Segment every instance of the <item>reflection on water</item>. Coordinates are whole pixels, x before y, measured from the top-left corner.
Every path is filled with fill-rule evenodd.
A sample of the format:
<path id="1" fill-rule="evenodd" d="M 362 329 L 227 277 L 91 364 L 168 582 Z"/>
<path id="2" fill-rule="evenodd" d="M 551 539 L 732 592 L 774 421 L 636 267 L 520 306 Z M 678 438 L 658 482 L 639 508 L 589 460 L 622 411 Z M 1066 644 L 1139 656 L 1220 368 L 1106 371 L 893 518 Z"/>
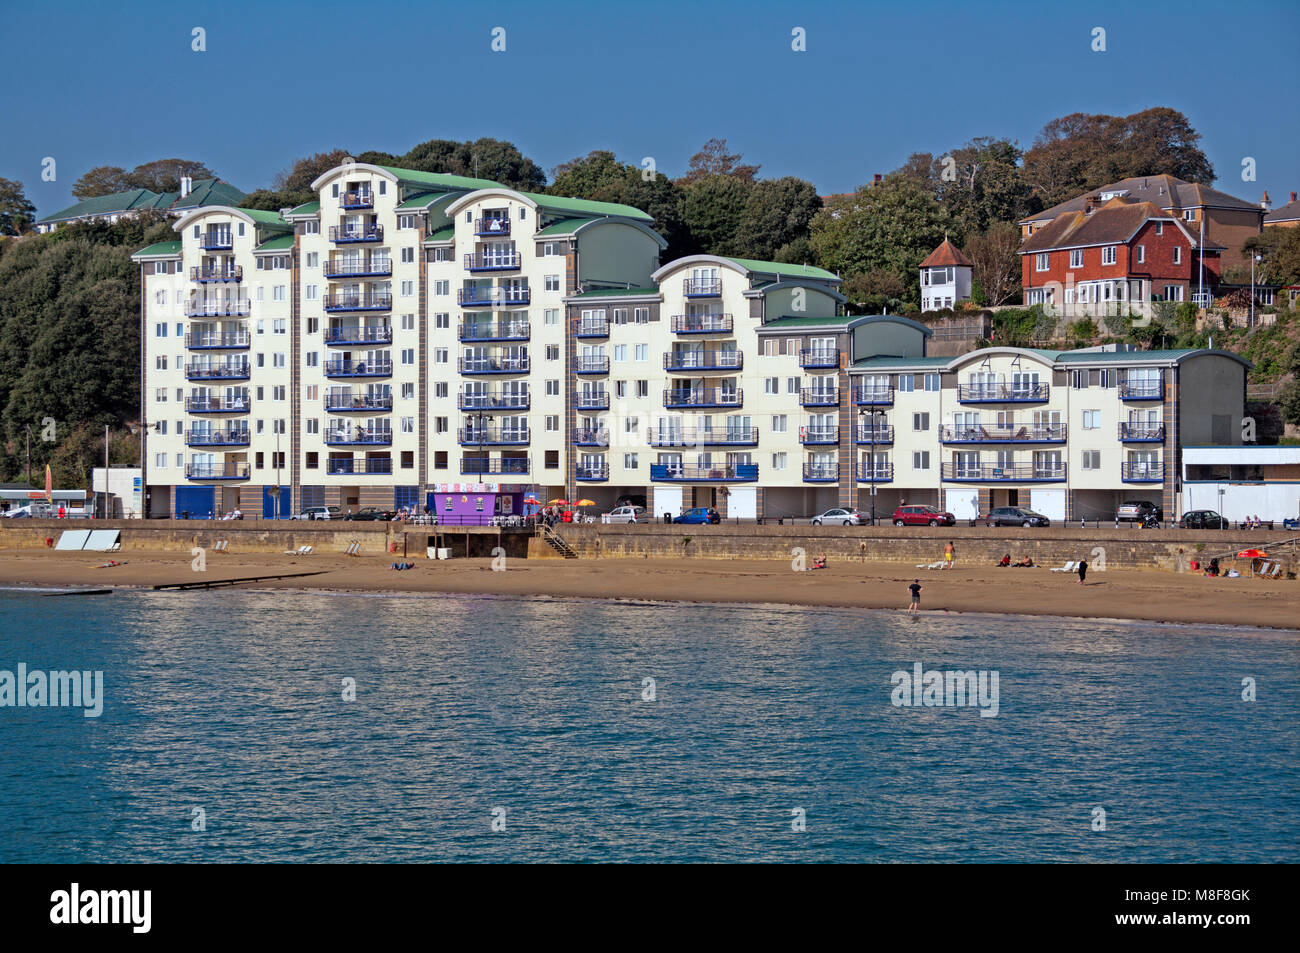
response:
<path id="1" fill-rule="evenodd" d="M 375 597 L 230 591 L 209 593 L 130 593 L 69 599 L 0 592 L 0 668 L 103 669 L 107 697 L 103 717 L 88 720 L 75 710 L 0 707 L 0 861 L 582 860 L 1255 861 L 1294 859 L 1297 846 L 1300 664 L 1292 634 L 1037 619 L 732 606 L 711 607 L 459 597 Z M 896 708 L 890 704 L 891 674 L 919 662 L 933 669 L 986 669 L 1000 672 L 1000 713 L 983 719 L 974 708 Z M 1258 679 L 1258 701 L 1241 701 L 1241 678 Z M 1090 829 L 1095 806 L 1107 811 L 1107 831 Z M 793 808 L 806 811 L 807 831 L 791 830 Z M 506 831 L 491 830 L 493 808 L 505 808 Z M 207 830 L 192 831 L 193 808 L 202 808 Z M 344 678 L 356 679 L 356 701 L 344 701 Z M 655 679 L 655 701 L 642 700 L 644 678 Z"/>

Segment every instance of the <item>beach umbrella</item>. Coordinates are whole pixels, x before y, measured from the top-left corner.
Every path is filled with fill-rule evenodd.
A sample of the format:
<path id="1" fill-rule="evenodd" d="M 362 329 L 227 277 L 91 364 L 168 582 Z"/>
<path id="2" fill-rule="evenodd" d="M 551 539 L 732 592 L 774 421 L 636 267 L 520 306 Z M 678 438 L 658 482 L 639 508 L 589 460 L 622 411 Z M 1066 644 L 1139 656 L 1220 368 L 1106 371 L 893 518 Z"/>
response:
<path id="1" fill-rule="evenodd" d="M 572 505 L 579 507 L 588 506 L 592 506 L 596 505 L 594 501 L 587 499 L 581 499 L 577 501 Z"/>
<path id="2" fill-rule="evenodd" d="M 1257 549 L 1249 549 L 1241 551 L 1237 554 L 1237 558 L 1247 558 L 1252 559 L 1261 558 L 1265 558 L 1269 555 L 1267 553 Z"/>
<path id="3" fill-rule="evenodd" d="M 569 505 L 567 500 L 560 498 L 549 500 L 548 504 L 553 506 L 558 505 L 562 506 Z"/>
<path id="4" fill-rule="evenodd" d="M 527 496 L 523 501 L 524 504 L 533 505 L 540 505 L 540 501 L 532 496 Z"/>

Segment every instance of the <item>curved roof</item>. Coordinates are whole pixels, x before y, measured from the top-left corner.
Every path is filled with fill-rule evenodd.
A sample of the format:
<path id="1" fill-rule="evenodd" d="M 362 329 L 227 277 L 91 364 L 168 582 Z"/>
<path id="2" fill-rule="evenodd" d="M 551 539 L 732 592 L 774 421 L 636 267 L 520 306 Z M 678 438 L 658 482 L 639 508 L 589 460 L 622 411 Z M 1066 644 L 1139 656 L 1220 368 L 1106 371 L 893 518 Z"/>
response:
<path id="1" fill-rule="evenodd" d="M 638 220 L 644 222 L 653 222 L 653 217 L 639 209 L 627 205 L 583 199 L 517 191 L 504 186 L 495 185 L 491 187 L 478 188 L 460 197 L 448 207 L 448 213 L 455 214 L 467 205 L 484 198 L 493 196 L 516 201 L 536 209 L 545 209 L 571 218 L 596 216 Z"/>
<path id="2" fill-rule="evenodd" d="M 318 191 L 336 177 L 361 171 L 379 175 L 391 181 L 426 187 L 431 191 L 468 190 L 500 186 L 495 181 L 442 173 L 435 173 L 355 162 L 345 162 L 321 174 L 311 184 L 312 189 Z"/>
<path id="3" fill-rule="evenodd" d="M 995 346 L 979 349 L 955 356 L 919 359 L 938 370 L 955 371 L 964 365 L 998 355 L 1014 355 L 1027 357 L 1050 368 L 1089 365 L 1161 364 L 1172 366 L 1193 358 L 1212 355 L 1231 358 L 1249 369 L 1252 365 L 1250 361 L 1232 352 L 1210 348 L 1144 351 L 1123 351 L 1084 349 L 1069 351 L 1053 351 L 1007 346 Z M 859 360 L 853 366 L 858 369 L 915 366 L 918 359 L 897 358 L 881 355 Z"/>
<path id="4" fill-rule="evenodd" d="M 286 230 L 292 230 L 292 225 L 283 219 L 279 213 L 275 212 L 226 206 L 201 206 L 187 213 L 173 224 L 173 229 L 179 232 L 190 222 L 196 218 L 212 213 L 232 214 L 250 224 Z"/>
<path id="5" fill-rule="evenodd" d="M 658 282 L 661 277 L 687 265 L 700 264 L 709 264 L 727 268 L 743 275 L 760 274 L 768 274 L 781 278 L 803 278 L 815 281 L 840 281 L 839 277 L 828 271 L 811 266 L 795 264 L 701 254 L 679 258 L 660 267 L 651 277 Z"/>

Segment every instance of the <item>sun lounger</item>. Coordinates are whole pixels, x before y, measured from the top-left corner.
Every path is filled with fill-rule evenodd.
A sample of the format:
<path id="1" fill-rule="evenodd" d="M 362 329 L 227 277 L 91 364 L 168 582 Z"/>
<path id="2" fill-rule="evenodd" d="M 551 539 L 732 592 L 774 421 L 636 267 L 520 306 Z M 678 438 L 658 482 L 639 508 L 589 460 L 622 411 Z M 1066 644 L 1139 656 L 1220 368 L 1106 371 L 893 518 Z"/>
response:
<path id="1" fill-rule="evenodd" d="M 212 552 L 217 553 L 227 553 L 228 549 L 229 541 L 225 539 L 221 539 L 214 542 L 212 549 Z"/>
<path id="2" fill-rule="evenodd" d="M 355 540 L 350 542 L 343 555 L 352 556 L 360 556 L 360 552 L 361 544 L 359 540 Z"/>
<path id="3" fill-rule="evenodd" d="M 302 545 L 298 549 L 283 552 L 286 555 L 291 555 L 300 556 L 312 554 L 313 547 L 309 545 Z"/>
<path id="4" fill-rule="evenodd" d="M 1063 567 L 1052 567 L 1050 571 L 1054 572 L 1071 573 L 1076 572 L 1079 564 L 1078 561 L 1067 561 Z"/>
<path id="5" fill-rule="evenodd" d="M 916 568 L 930 570 L 942 569 L 944 564 L 943 561 L 937 561 L 927 564 L 918 564 Z"/>
<path id="6" fill-rule="evenodd" d="M 1274 562 L 1267 578 L 1273 579 L 1278 578 L 1281 573 L 1283 567 L 1281 562 Z"/>

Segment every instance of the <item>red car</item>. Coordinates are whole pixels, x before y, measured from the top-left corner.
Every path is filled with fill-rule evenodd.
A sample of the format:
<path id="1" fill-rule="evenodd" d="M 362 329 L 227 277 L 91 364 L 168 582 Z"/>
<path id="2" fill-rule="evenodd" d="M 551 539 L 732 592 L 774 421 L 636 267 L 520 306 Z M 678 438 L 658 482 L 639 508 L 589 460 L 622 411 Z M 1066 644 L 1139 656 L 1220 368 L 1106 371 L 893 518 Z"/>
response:
<path id="1" fill-rule="evenodd" d="M 897 508 L 893 515 L 893 522 L 895 526 L 915 525 L 944 526 L 953 526 L 956 518 L 951 513 L 940 511 L 933 507 L 926 505 L 908 505 Z"/>

